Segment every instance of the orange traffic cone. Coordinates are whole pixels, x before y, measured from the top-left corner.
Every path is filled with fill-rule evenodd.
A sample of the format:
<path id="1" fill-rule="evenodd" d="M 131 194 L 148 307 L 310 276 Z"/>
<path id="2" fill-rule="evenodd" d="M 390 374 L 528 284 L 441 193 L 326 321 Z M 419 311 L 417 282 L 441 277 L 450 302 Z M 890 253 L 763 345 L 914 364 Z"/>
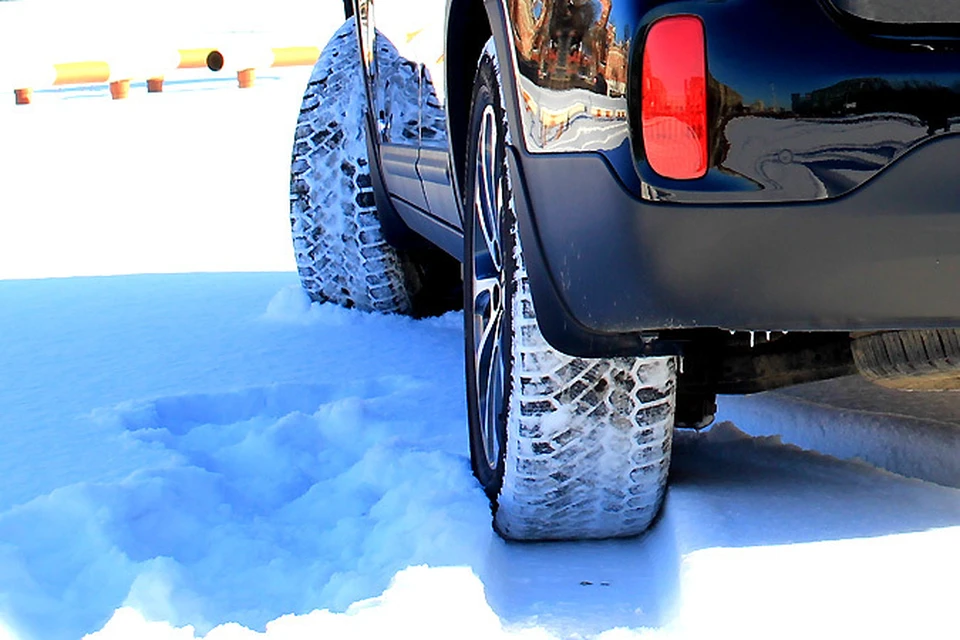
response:
<path id="1" fill-rule="evenodd" d="M 33 90 L 29 88 L 25 88 L 21 89 L 14 89 L 15 97 L 15 101 L 17 105 L 26 105 L 31 104 L 32 98 Z"/>
<path id="2" fill-rule="evenodd" d="M 130 79 L 111 82 L 109 86 L 111 95 L 114 100 L 125 99 L 129 97 Z"/>
<path id="3" fill-rule="evenodd" d="M 245 69 L 238 71 L 237 78 L 238 76 L 238 84 L 240 88 L 249 88 L 254 87 L 256 75 L 255 69 Z"/>

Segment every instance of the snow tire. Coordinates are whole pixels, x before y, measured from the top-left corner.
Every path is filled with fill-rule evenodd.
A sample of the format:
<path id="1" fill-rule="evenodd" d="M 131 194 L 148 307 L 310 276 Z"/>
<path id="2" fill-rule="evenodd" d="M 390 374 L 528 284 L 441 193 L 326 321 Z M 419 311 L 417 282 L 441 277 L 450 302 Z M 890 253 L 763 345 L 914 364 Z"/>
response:
<path id="1" fill-rule="evenodd" d="M 335 33 L 319 57 L 305 91 L 297 124 L 291 163 L 290 216 L 294 251 L 301 284 L 312 300 L 373 312 L 410 314 L 414 316 L 435 315 L 460 307 L 460 272 L 455 260 L 422 240 L 416 247 L 399 250 L 388 243 L 378 211 L 372 172 L 377 171 L 369 157 L 366 92 L 355 19 L 350 19 Z M 377 37 L 382 75 L 390 79 L 406 69 L 399 54 L 385 38 Z"/>
<path id="2" fill-rule="evenodd" d="M 671 451 L 676 389 L 675 359 L 663 357 L 582 358 L 566 355 L 551 347 L 540 331 L 524 261 L 506 156 L 509 137 L 500 94 L 499 70 L 491 40 L 480 59 L 473 94 L 465 198 L 465 326 L 468 412 L 473 470 L 492 501 L 495 528 L 502 537 L 513 540 L 563 540 L 633 536 L 646 530 L 657 515 L 665 495 Z M 492 162 L 484 153 L 483 149 L 495 149 Z M 492 114 L 496 132 L 490 133 Z M 499 238 L 488 232 L 496 227 Z"/>

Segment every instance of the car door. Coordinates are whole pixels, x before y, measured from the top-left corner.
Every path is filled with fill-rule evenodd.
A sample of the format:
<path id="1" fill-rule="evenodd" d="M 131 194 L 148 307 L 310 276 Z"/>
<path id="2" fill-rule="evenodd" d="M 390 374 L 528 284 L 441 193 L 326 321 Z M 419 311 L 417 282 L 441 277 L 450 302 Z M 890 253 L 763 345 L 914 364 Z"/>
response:
<path id="1" fill-rule="evenodd" d="M 422 209 L 428 208 L 416 166 L 419 153 L 420 95 L 420 79 L 419 66 L 404 56 L 407 51 L 406 34 L 410 26 L 410 5 L 402 0 L 359 0 L 358 9 L 364 61 L 368 74 L 375 132 L 380 152 L 386 186 L 392 197 L 407 205 Z"/>
<path id="2" fill-rule="evenodd" d="M 462 230 L 459 208 L 456 204 L 452 182 L 452 169 L 448 141 L 447 121 L 444 105 L 444 82 L 445 78 L 444 59 L 445 40 L 444 25 L 446 0 L 427 0 L 421 4 L 428 8 L 427 19 L 420 28 L 411 34 L 411 46 L 421 69 L 420 128 L 420 149 L 418 168 L 428 205 L 432 214 L 451 226 Z"/>

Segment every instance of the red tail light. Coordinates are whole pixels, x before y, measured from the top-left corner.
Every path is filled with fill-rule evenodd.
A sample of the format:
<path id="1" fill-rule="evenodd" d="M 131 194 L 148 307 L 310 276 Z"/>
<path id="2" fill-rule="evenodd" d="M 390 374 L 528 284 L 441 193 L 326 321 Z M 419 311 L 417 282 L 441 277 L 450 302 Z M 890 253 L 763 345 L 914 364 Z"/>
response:
<path id="1" fill-rule="evenodd" d="M 645 43 L 642 74 L 642 125 L 644 146 L 647 160 L 654 171 L 665 177 L 677 179 L 692 179 L 702 177 L 707 169 L 706 67 L 704 27 L 700 19 L 692 16 L 680 16 L 661 19 L 651 27 Z"/>

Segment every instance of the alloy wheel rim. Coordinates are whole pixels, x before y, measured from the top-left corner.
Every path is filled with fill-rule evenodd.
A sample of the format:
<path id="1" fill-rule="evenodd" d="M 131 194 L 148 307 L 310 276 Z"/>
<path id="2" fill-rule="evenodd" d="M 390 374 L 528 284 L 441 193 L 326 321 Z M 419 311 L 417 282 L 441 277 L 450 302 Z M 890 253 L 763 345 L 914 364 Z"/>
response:
<path id="1" fill-rule="evenodd" d="M 479 425 L 484 455 L 489 469 L 495 470 L 499 462 L 502 445 L 499 436 L 499 426 L 503 419 L 507 352 L 504 347 L 505 303 L 504 298 L 505 276 L 501 237 L 501 221 L 503 198 L 503 167 L 497 156 L 497 126 L 495 110 L 492 105 L 486 105 L 481 117 L 474 171 L 473 217 L 473 326 L 475 387 L 477 391 Z"/>

